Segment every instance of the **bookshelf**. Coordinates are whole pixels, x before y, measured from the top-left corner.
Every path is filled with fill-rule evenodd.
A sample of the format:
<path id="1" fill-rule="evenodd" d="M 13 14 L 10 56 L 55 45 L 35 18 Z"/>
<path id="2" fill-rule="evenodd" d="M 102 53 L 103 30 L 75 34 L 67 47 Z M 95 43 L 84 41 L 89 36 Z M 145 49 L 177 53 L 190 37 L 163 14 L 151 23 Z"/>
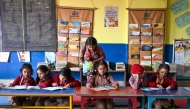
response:
<path id="1" fill-rule="evenodd" d="M 128 39 L 128 51 L 129 49 L 128 56 L 128 68 L 129 72 L 131 67 L 133 64 L 140 64 L 145 67 L 145 70 L 148 71 L 153 71 L 155 68 L 155 63 L 158 62 L 162 62 L 164 58 L 164 48 L 165 30 L 165 26 L 164 28 L 165 20 L 165 10 L 129 10 L 129 23 L 128 34 L 129 32 Z"/>

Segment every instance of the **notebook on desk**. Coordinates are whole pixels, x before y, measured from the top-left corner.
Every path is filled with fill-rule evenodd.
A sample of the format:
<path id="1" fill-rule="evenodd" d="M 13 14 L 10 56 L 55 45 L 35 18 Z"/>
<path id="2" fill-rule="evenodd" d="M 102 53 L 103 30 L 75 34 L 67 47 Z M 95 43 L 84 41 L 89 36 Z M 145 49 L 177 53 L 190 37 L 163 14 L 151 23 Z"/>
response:
<path id="1" fill-rule="evenodd" d="M 143 87 L 145 88 L 140 88 L 141 90 L 148 91 L 159 90 L 163 90 L 165 88 L 160 89 L 162 88 L 157 88 L 147 87 Z"/>
<path id="2" fill-rule="evenodd" d="M 114 90 L 116 88 L 109 86 L 102 86 L 98 87 L 92 88 L 90 89 L 96 91 L 107 90 Z"/>
<path id="3" fill-rule="evenodd" d="M 190 87 L 184 87 L 185 90 L 186 88 L 186 90 L 190 91 Z"/>
<path id="4" fill-rule="evenodd" d="M 57 87 L 50 87 L 42 88 L 42 89 L 51 91 L 58 90 L 67 89 L 67 88 L 63 86 L 59 86 Z"/>
<path id="5" fill-rule="evenodd" d="M 35 89 L 40 89 L 40 87 L 38 86 L 26 86 L 22 85 L 24 86 L 20 86 L 10 87 L 3 87 L 3 89 L 24 89 L 28 90 Z"/>

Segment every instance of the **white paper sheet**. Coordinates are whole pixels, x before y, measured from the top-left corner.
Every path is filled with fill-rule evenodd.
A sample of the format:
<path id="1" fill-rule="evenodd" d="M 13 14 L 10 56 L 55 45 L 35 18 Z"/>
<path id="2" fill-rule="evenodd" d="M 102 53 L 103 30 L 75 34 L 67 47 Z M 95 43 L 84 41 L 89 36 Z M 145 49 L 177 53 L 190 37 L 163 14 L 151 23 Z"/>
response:
<path id="1" fill-rule="evenodd" d="M 0 62 L 8 62 L 9 57 L 10 53 L 11 52 L 0 52 Z"/>
<path id="2" fill-rule="evenodd" d="M 30 52 L 28 51 L 25 51 L 21 52 L 17 52 L 18 58 L 19 58 L 19 62 L 30 62 Z"/>

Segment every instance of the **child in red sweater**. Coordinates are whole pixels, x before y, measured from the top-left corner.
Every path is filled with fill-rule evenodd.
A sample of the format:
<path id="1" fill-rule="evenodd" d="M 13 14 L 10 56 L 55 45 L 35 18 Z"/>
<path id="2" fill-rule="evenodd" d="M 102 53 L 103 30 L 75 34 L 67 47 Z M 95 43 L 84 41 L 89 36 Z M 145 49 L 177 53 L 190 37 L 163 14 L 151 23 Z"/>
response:
<path id="1" fill-rule="evenodd" d="M 21 68 L 20 67 L 21 76 L 18 76 L 13 82 L 12 84 L 11 82 L 9 86 L 12 87 L 17 85 L 21 86 L 22 85 L 30 86 L 28 85 L 33 86 L 35 85 L 35 81 L 33 77 L 31 77 L 32 73 L 33 73 L 33 69 L 31 65 L 32 64 L 25 64 L 27 63 L 23 64 Z M 11 102 L 14 106 L 18 106 L 22 105 L 23 100 L 27 99 L 25 98 L 27 97 L 21 97 L 12 96 L 8 97 L 9 102 Z"/>
<path id="2" fill-rule="evenodd" d="M 60 71 L 60 74 L 55 75 L 54 78 L 54 83 L 53 81 L 52 86 L 56 87 L 57 86 L 65 86 L 67 88 L 73 87 L 77 87 L 81 86 L 81 82 L 77 80 L 75 80 L 75 78 L 71 76 L 71 70 L 69 68 L 65 67 L 66 68 L 62 68 Z M 69 105 L 69 98 L 67 97 L 51 97 L 51 98 L 45 101 L 44 104 L 46 106 L 50 106 L 48 105 L 52 106 L 55 105 L 64 106 Z"/>
<path id="3" fill-rule="evenodd" d="M 154 74 L 148 82 L 148 86 L 151 87 L 166 88 L 166 90 L 170 90 L 175 89 L 178 87 L 178 84 L 167 75 L 169 75 L 170 67 L 168 64 L 160 64 L 158 71 L 158 73 Z M 164 99 L 157 99 L 154 101 L 155 109 L 162 109 L 162 107 L 167 108 L 171 106 L 175 106 L 174 105 L 172 100 Z"/>
<path id="4" fill-rule="evenodd" d="M 48 87 L 52 86 L 53 81 L 50 70 L 46 67 L 48 66 L 43 65 L 39 65 L 41 66 L 38 66 L 37 71 L 36 85 L 37 85 L 41 87 Z M 23 102 L 25 104 L 23 105 L 29 106 L 31 105 L 42 106 L 44 105 L 44 101 L 50 98 L 48 97 L 30 97 L 30 99 L 28 99 Z"/>

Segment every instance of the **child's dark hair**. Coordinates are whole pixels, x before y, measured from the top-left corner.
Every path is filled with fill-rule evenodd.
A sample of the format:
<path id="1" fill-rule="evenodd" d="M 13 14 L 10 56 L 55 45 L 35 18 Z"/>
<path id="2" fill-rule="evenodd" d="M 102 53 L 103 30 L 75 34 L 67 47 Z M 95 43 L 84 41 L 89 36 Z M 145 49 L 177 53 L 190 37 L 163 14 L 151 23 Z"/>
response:
<path id="1" fill-rule="evenodd" d="M 50 77 L 52 77 L 52 75 L 50 71 L 46 65 L 42 65 L 38 66 L 38 67 L 36 71 L 39 70 L 43 72 L 47 72 L 48 70 L 48 72 L 47 76 Z M 37 73 L 36 81 L 39 81 L 40 79 Z"/>
<path id="2" fill-rule="evenodd" d="M 107 69 L 108 72 L 108 65 L 105 61 L 101 61 L 97 64 L 96 69 L 98 72 L 98 68 L 100 65 L 104 65 Z M 106 72 L 105 75 L 106 77 L 110 75 Z"/>
<path id="3" fill-rule="evenodd" d="M 68 80 L 71 76 L 71 72 L 70 68 L 66 67 L 62 68 L 60 71 L 60 75 L 63 76 L 65 76 Z"/>
<path id="4" fill-rule="evenodd" d="M 168 71 L 166 76 L 168 76 L 169 75 L 170 67 L 168 64 L 160 64 L 158 68 L 158 71 L 157 71 L 159 74 L 159 70 L 162 69 L 167 69 Z"/>
<path id="5" fill-rule="evenodd" d="M 97 40 L 93 37 L 89 37 L 88 39 L 87 37 L 87 41 L 86 39 L 85 45 L 97 45 Z"/>
<path id="6" fill-rule="evenodd" d="M 26 67 L 26 69 L 30 69 L 31 71 L 31 76 L 33 73 L 33 69 L 31 64 L 25 63 L 24 63 L 20 69 L 21 75 L 24 68 L 25 69 Z"/>

